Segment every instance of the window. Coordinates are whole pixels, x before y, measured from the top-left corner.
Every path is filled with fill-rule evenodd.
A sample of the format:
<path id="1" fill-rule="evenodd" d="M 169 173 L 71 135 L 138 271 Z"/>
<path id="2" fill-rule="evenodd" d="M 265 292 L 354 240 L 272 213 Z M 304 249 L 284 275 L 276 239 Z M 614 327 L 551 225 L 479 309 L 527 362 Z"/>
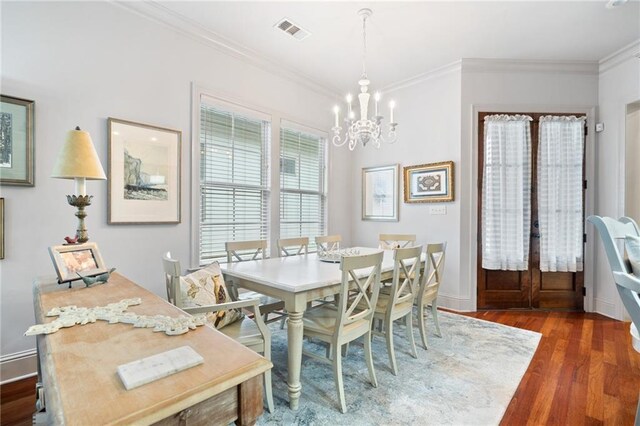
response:
<path id="1" fill-rule="evenodd" d="M 227 109 L 211 105 L 203 100 L 200 107 L 201 120 L 200 125 L 200 223 L 199 260 L 200 264 L 206 264 L 217 258 L 226 256 L 224 242 L 229 241 L 268 239 L 269 203 L 269 175 L 268 170 L 271 121 L 259 113 L 253 114 L 249 111 L 236 112 L 234 108 Z"/>
<path id="2" fill-rule="evenodd" d="M 315 250 L 315 236 L 324 235 L 326 231 L 326 192 L 325 177 L 326 155 L 326 138 L 306 132 L 296 130 L 294 126 L 283 124 L 281 129 L 280 172 L 281 191 L 280 198 L 280 238 L 309 237 L 311 250 Z"/>

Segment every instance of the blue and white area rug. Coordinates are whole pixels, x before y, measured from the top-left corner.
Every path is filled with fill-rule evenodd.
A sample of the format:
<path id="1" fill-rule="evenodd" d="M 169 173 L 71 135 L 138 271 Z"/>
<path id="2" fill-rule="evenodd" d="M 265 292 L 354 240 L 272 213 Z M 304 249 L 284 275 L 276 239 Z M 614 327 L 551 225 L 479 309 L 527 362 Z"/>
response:
<path id="1" fill-rule="evenodd" d="M 272 354 L 275 413 L 266 412 L 258 421 L 260 425 L 492 425 L 499 423 L 535 352 L 541 337 L 539 333 L 440 311 L 439 316 L 442 338 L 435 336 L 431 317 L 427 320 L 429 349 L 425 351 L 421 346 L 418 330 L 414 327 L 418 358 L 411 357 L 404 326 L 396 326 L 394 336 L 399 376 L 391 374 L 384 338 L 375 335 L 373 349 L 378 388 L 373 388 L 369 381 L 362 344 L 357 342 L 350 346 L 348 355 L 343 360 L 343 372 L 347 409 L 346 415 L 340 412 L 331 365 L 304 356 L 301 375 L 302 391 L 299 411 L 289 410 L 286 384 L 287 364 L 286 330 L 280 330 L 277 322 L 271 327 L 273 344 Z M 304 341 L 305 350 L 324 354 L 324 346 Z"/>

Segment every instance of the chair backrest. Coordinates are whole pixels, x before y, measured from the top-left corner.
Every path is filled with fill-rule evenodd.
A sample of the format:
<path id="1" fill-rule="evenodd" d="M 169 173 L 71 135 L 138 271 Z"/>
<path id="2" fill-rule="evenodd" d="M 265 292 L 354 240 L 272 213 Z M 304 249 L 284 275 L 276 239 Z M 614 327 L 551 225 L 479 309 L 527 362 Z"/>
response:
<path id="1" fill-rule="evenodd" d="M 325 252 L 332 251 L 340 249 L 340 243 L 342 239 L 341 235 L 332 235 L 328 236 L 321 236 L 315 237 L 315 241 L 317 248 L 318 252 Z"/>
<path id="2" fill-rule="evenodd" d="M 398 304 L 408 302 L 412 303 L 419 287 L 420 275 L 420 259 L 422 252 L 422 246 L 415 246 L 417 247 L 399 248 L 394 250 L 394 263 L 393 278 L 391 288 L 391 300 L 387 308 L 387 316 L 391 313 L 392 307 Z"/>
<path id="3" fill-rule="evenodd" d="M 342 273 L 342 277 L 338 307 L 338 313 L 336 333 L 340 334 L 345 326 L 361 320 L 372 321 L 379 294 L 381 267 L 383 256 L 383 252 L 364 255 L 350 256 L 342 256 L 340 267 Z M 360 271 L 364 269 L 370 269 L 364 277 Z"/>
<path id="4" fill-rule="evenodd" d="M 595 226 L 599 233 L 605 249 L 612 273 L 617 272 L 626 274 L 630 274 L 631 268 L 620 249 L 622 243 L 627 235 L 636 236 L 640 236 L 640 231 L 636 222 L 632 219 L 627 217 L 623 217 L 618 220 L 609 217 L 591 216 L 587 220 Z M 620 279 L 614 273 L 614 279 L 618 291 L 625 307 L 636 327 L 640 327 L 640 298 L 637 292 L 625 287 Z"/>
<path id="5" fill-rule="evenodd" d="M 379 234 L 379 248 L 384 249 L 390 249 L 403 248 L 410 247 L 415 245 L 416 238 L 416 234 Z"/>
<path id="6" fill-rule="evenodd" d="M 278 247 L 279 255 L 284 257 L 289 256 L 305 254 L 308 254 L 309 237 L 300 237 L 298 238 L 290 238 L 278 239 L 277 243 Z"/>
<path id="7" fill-rule="evenodd" d="M 163 258 L 163 267 L 165 275 L 165 280 L 167 296 L 167 300 L 174 305 L 180 307 L 179 288 L 179 281 L 181 274 L 181 269 L 180 262 L 177 260 L 172 258 L 170 252 L 166 252 Z"/>
<path id="8" fill-rule="evenodd" d="M 446 248 L 447 242 L 431 244 L 427 244 L 425 267 L 421 278 L 419 291 L 418 292 L 418 298 L 423 300 L 427 303 L 431 302 L 437 298 L 438 293 L 442 278 L 444 269 Z"/>
<path id="9" fill-rule="evenodd" d="M 227 262 L 230 263 L 236 261 L 243 261 L 260 259 L 264 259 L 267 247 L 267 240 L 253 240 L 251 241 L 234 241 L 225 243 L 225 248 L 227 255 Z"/>

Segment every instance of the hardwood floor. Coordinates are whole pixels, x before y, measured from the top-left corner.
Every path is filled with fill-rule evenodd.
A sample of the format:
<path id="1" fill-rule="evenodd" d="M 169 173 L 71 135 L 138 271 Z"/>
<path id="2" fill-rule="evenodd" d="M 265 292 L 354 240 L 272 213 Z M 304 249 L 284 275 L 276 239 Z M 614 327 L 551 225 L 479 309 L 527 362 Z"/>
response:
<path id="1" fill-rule="evenodd" d="M 472 317 L 539 332 L 543 334 L 539 347 L 502 420 L 502 425 L 633 425 L 640 386 L 640 355 L 634 351 L 630 343 L 629 324 L 617 321 L 595 314 L 564 312 L 518 311 L 486 311 L 464 314 Z M 35 401 L 35 377 L 0 386 L 0 424 L 5 425 L 31 425 L 31 417 Z"/>

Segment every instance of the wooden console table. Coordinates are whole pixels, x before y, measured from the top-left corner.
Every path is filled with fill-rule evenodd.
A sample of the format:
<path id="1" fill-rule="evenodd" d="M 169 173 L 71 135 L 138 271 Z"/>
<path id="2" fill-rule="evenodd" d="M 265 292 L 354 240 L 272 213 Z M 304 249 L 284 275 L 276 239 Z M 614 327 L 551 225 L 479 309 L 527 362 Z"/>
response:
<path id="1" fill-rule="evenodd" d="M 233 421 L 241 425 L 252 425 L 263 412 L 262 374 L 272 366 L 269 361 L 219 332 L 204 325 L 181 336 L 171 336 L 126 324 L 108 324 L 102 320 L 82 326 L 78 325 L 62 329 L 53 334 L 37 336 L 37 344 L 40 380 L 43 384 L 47 424 L 74 425 L 135 424 L 222 424 L 227 425 Z M 81 283 L 70 289 L 65 285 L 57 285 L 54 279 L 38 278 L 34 283 L 34 307 L 37 324 L 54 320 L 44 316 L 51 308 L 72 305 L 83 307 L 103 306 L 124 299 L 138 297 L 142 298 L 142 304 L 127 309 L 136 314 L 177 316 L 186 314 L 171 304 L 115 272 L 108 283 L 87 288 Z M 204 363 L 137 388 L 127 391 L 117 375 L 117 366 L 123 364 L 185 345 L 190 346 L 204 358 Z"/>

